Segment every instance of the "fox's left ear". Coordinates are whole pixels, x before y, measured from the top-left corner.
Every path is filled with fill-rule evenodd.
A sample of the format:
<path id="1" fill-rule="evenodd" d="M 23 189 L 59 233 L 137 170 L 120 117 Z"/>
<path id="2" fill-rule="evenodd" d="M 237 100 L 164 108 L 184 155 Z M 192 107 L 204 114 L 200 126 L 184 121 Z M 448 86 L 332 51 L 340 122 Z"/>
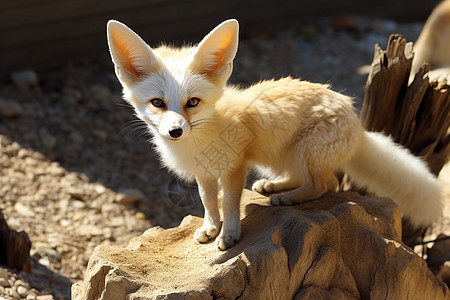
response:
<path id="1" fill-rule="evenodd" d="M 238 21 L 234 19 L 230 19 L 220 24 L 215 28 L 206 36 L 202 40 L 197 47 L 194 54 L 193 67 L 194 72 L 199 73 L 206 76 L 214 82 L 221 84 L 224 84 L 231 74 L 233 65 L 233 60 L 236 54 L 238 46 L 238 42 L 239 26 Z"/>

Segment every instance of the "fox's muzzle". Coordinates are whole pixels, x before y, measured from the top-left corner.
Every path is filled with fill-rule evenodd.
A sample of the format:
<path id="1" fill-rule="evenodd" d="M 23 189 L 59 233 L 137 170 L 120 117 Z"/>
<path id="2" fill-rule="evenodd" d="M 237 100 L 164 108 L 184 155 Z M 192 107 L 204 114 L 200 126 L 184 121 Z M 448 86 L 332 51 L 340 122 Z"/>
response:
<path id="1" fill-rule="evenodd" d="M 160 124 L 158 130 L 160 135 L 168 139 L 173 140 L 177 140 L 181 139 L 185 137 L 189 134 L 190 130 L 190 125 L 188 121 L 180 114 L 174 111 L 167 111 L 161 119 Z"/>

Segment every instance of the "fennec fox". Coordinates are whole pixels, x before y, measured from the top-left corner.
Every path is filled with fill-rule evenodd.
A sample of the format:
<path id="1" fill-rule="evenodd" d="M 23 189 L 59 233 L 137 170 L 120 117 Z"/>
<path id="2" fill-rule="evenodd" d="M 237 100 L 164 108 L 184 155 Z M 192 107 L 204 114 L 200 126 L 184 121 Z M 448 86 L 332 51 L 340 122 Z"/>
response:
<path id="1" fill-rule="evenodd" d="M 423 162 L 381 134 L 364 131 L 352 105 L 350 98 L 329 89 L 327 85 L 312 83 L 291 78 L 263 81 L 245 89 L 226 85 L 238 47 L 238 21 L 229 19 L 216 27 L 197 46 L 177 48 L 163 46 L 153 49 L 125 25 L 113 20 L 107 24 L 108 41 L 117 76 L 123 87 L 124 97 L 135 109 L 136 115 L 146 123 L 153 136 L 153 141 L 164 165 L 184 179 L 196 179 L 205 210 L 204 223 L 196 232 L 194 237 L 200 244 L 216 238 L 217 248 L 224 250 L 234 245 L 240 238 L 239 204 L 248 169 L 254 167 L 267 178 L 254 182 L 253 189 L 261 194 L 270 194 L 271 205 L 289 205 L 316 198 L 328 191 L 336 191 L 339 184 L 333 172 L 340 170 L 347 172 L 355 183 L 378 195 L 390 197 L 398 203 L 403 213 L 417 225 L 428 225 L 439 217 L 441 209 L 439 184 Z M 219 181 L 223 188 L 223 225 L 220 219 L 218 204 Z"/>

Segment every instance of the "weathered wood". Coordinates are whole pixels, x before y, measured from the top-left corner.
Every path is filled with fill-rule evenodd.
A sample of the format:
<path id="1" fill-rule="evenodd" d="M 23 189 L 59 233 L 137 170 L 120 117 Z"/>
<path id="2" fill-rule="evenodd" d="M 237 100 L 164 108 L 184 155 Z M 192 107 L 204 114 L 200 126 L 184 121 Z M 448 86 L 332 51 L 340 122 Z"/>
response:
<path id="1" fill-rule="evenodd" d="M 20 270 L 31 271 L 30 256 L 31 242 L 26 232 L 22 231 L 18 232 L 9 228 L 5 219 L 0 209 L 0 264 L 4 265 L 8 267 Z"/>
<path id="2" fill-rule="evenodd" d="M 361 113 L 361 120 L 368 131 L 376 131 L 391 135 L 393 140 L 409 149 L 414 154 L 423 158 L 427 163 L 432 173 L 437 176 L 449 157 L 450 151 L 450 88 L 446 82 L 429 81 L 427 74 L 430 68 L 425 64 L 416 75 L 413 82 L 408 87 L 408 79 L 411 69 L 411 65 L 413 57 L 412 44 L 407 42 L 401 35 L 390 35 L 387 50 L 383 50 L 376 44 L 374 58 L 365 88 L 365 97 Z M 403 223 L 403 240 L 410 245 L 415 242 L 416 238 L 425 232 L 426 228 L 413 228 L 406 218 Z"/>
<path id="3" fill-rule="evenodd" d="M 429 65 L 424 65 L 418 73 L 410 86 L 407 85 L 413 55 L 411 43 L 407 43 L 400 35 L 390 35 L 387 50 L 382 51 L 377 44 L 371 71 L 365 87 L 365 97 L 361 113 L 361 119 L 367 130 L 383 132 L 392 136 L 395 141 L 410 149 L 412 153 L 423 158 L 428 164 L 432 172 L 437 176 L 448 159 L 449 151 L 449 136 L 448 129 L 450 125 L 450 88 L 448 84 L 434 81 L 430 83 L 427 74 Z"/>
<path id="4" fill-rule="evenodd" d="M 366 128 L 370 131 L 376 131 L 393 132 L 400 112 L 401 104 L 397 99 L 403 99 L 405 94 L 413 57 L 412 50 L 412 43 L 408 43 L 399 35 L 391 35 L 388 44 L 388 49 L 383 51 L 378 44 L 375 47 L 375 53 L 371 68 L 365 88 L 365 97 L 361 112 L 361 119 Z"/>

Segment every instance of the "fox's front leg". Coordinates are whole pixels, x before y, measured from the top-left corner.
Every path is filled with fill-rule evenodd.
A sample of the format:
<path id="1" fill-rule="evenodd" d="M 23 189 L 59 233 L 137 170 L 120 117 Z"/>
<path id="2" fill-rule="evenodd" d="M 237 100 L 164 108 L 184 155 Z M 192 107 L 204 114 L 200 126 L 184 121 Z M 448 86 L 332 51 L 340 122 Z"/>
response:
<path id="1" fill-rule="evenodd" d="M 223 221 L 222 230 L 216 240 L 217 249 L 224 250 L 231 247 L 237 243 L 240 237 L 240 200 L 245 183 L 246 173 L 246 167 L 244 166 L 226 173 L 222 178 L 223 192 L 223 201 L 222 205 L 223 213 Z"/>
<path id="2" fill-rule="evenodd" d="M 203 243 L 207 242 L 215 238 L 219 233 L 221 228 L 220 217 L 218 206 L 218 184 L 217 179 L 211 178 L 203 178 L 197 177 L 197 181 L 199 189 L 199 193 L 205 210 L 204 221 L 203 225 L 195 232 L 194 237 L 198 242 Z"/>

